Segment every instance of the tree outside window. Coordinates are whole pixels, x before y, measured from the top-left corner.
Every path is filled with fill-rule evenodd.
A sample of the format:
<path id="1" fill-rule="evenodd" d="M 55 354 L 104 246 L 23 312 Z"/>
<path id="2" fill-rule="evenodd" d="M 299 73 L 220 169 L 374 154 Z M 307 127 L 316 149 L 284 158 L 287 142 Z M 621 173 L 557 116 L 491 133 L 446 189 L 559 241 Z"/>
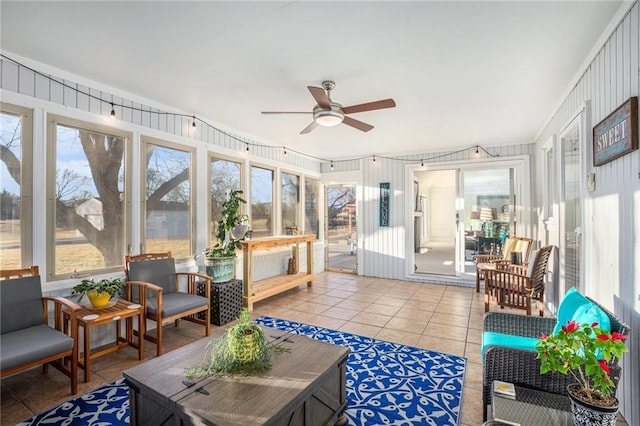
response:
<path id="1" fill-rule="evenodd" d="M 31 226 L 29 213 L 31 209 L 31 196 L 30 173 L 33 168 L 24 165 L 30 165 L 27 148 L 30 144 L 32 121 L 30 111 L 22 108 L 3 104 L 0 113 L 0 239 L 0 269 L 17 269 L 31 264 L 30 236 Z"/>
<path id="2" fill-rule="evenodd" d="M 81 128 L 67 122 L 53 121 L 55 140 L 55 186 L 49 189 L 53 195 L 54 209 L 54 216 L 48 218 L 54 248 L 53 275 L 62 276 L 88 271 L 96 271 L 123 265 L 125 249 L 127 241 L 125 233 L 125 209 L 126 205 L 125 186 L 125 154 L 129 140 L 127 136 L 91 128 Z"/>
<path id="3" fill-rule="evenodd" d="M 222 216 L 222 206 L 229 191 L 242 189 L 241 174 L 241 163 L 231 161 L 212 157 L 210 163 L 210 206 L 209 229 L 209 245 L 214 246 L 217 240 L 217 222 Z"/>
<path id="4" fill-rule="evenodd" d="M 273 235 L 273 225 L 272 221 L 273 215 L 273 171 L 252 165 L 251 170 L 251 211 L 250 213 L 251 227 L 253 231 L 253 236 L 269 236 Z"/>
<path id="5" fill-rule="evenodd" d="M 191 188 L 190 176 L 191 152 L 153 143 L 147 142 L 145 146 L 146 173 L 145 178 L 146 207 L 145 212 L 145 234 L 144 243 L 146 253 L 171 251 L 174 258 L 184 259 L 193 255 L 192 229 Z"/>
<path id="6" fill-rule="evenodd" d="M 282 174 L 282 185 L 281 192 L 282 200 L 281 204 L 282 214 L 282 230 L 290 226 L 301 227 L 299 218 L 300 184 L 300 178 L 299 176 L 283 172 Z"/>

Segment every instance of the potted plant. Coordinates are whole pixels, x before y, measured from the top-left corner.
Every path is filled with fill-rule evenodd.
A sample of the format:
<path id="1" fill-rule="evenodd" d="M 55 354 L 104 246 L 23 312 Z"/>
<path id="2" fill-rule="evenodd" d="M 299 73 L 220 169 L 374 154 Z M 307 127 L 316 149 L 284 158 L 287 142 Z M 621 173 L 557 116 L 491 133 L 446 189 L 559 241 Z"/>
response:
<path id="1" fill-rule="evenodd" d="M 212 276 L 212 283 L 219 283 L 226 282 L 232 279 L 235 265 L 236 250 L 241 248 L 240 240 L 244 237 L 248 228 L 248 216 L 241 213 L 240 205 L 247 202 L 241 196 L 242 190 L 233 190 L 229 194 L 222 206 L 222 217 L 217 223 L 217 243 L 212 247 L 208 247 L 204 249 L 203 253 L 205 260 L 207 275 Z M 242 230 L 243 225 L 247 229 Z"/>
<path id="2" fill-rule="evenodd" d="M 271 351 L 282 352 L 288 352 L 289 349 L 277 344 L 267 346 L 265 336 L 261 327 L 250 320 L 249 312 L 245 307 L 237 319 L 237 323 L 228 329 L 222 337 L 212 340 L 207 346 L 207 351 L 201 364 L 188 367 L 185 372 L 188 378 L 209 376 L 215 374 L 230 374 L 251 375 L 260 374 L 269 369 L 271 365 Z"/>
<path id="3" fill-rule="evenodd" d="M 88 279 L 83 279 L 80 284 L 73 287 L 71 296 L 76 298 L 79 302 L 85 294 L 94 308 L 102 308 L 108 305 L 112 297 L 122 292 L 127 285 L 119 278 L 114 278 L 102 279 L 96 282 L 93 278 Z"/>
<path id="4" fill-rule="evenodd" d="M 291 224 L 285 226 L 285 234 L 288 235 L 297 235 L 298 233 L 298 226 L 294 223 L 296 222 L 292 222 Z"/>
<path id="5" fill-rule="evenodd" d="M 572 408 L 575 424 L 615 425 L 618 408 L 618 401 L 615 395 L 615 385 L 609 373 L 609 362 L 613 359 L 618 359 L 627 349 L 624 343 L 625 336 L 616 332 L 612 333 L 598 327 L 598 322 L 578 324 L 575 320 L 571 320 L 555 334 L 547 336 L 543 334 L 540 340 L 536 345 L 537 358 L 541 360 L 540 373 L 557 372 L 564 374 L 570 374 L 575 379 L 576 383 L 569 386 L 567 390 L 572 403 Z"/>

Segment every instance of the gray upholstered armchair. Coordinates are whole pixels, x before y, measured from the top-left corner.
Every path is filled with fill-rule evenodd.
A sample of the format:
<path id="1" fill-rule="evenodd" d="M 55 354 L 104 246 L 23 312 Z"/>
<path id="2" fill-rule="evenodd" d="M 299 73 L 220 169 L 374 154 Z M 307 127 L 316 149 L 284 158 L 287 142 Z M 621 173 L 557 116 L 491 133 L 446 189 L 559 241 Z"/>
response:
<path id="1" fill-rule="evenodd" d="M 206 275 L 196 273 L 176 272 L 174 260 L 171 256 L 171 252 L 164 253 L 151 253 L 125 257 L 125 271 L 127 278 L 127 298 L 142 305 L 146 318 L 153 320 L 157 323 L 155 337 L 146 332 L 144 338 L 157 344 L 157 356 L 162 354 L 162 325 L 174 320 L 177 327 L 179 318 L 205 326 L 205 337 L 210 335 L 210 311 L 209 307 L 211 278 Z M 197 281 L 204 281 L 205 296 L 197 295 Z M 180 277 L 186 277 L 186 291 L 180 291 Z M 202 320 L 195 315 L 202 311 L 206 319 Z"/>
<path id="2" fill-rule="evenodd" d="M 77 362 L 78 354 L 76 318 L 75 313 L 81 307 L 75 303 L 60 297 L 43 297 L 38 267 L 33 266 L 25 269 L 0 271 L 1 304 L 0 323 L 1 332 L 0 339 L 0 355 L 1 377 L 8 376 L 31 368 L 38 365 L 43 365 L 43 372 L 47 372 L 48 363 L 52 365 L 71 378 L 71 394 L 77 394 Z M 53 305 L 53 327 L 49 326 L 49 310 Z M 65 324 L 65 316 L 69 318 L 70 324 Z"/>

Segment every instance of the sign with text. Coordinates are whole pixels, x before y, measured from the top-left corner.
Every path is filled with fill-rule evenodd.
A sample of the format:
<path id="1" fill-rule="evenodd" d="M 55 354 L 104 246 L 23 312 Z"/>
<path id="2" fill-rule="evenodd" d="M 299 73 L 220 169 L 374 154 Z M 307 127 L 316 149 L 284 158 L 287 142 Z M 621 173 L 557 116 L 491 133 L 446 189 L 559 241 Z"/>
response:
<path id="1" fill-rule="evenodd" d="M 389 226 L 389 222 L 390 216 L 389 217 L 390 209 L 390 182 L 380 183 L 379 186 L 380 190 L 379 209 L 379 226 Z"/>
<path id="2" fill-rule="evenodd" d="M 638 148 L 638 101 L 637 97 L 632 97 L 623 104 L 593 128 L 593 154 L 594 166 L 599 166 L 618 158 Z"/>

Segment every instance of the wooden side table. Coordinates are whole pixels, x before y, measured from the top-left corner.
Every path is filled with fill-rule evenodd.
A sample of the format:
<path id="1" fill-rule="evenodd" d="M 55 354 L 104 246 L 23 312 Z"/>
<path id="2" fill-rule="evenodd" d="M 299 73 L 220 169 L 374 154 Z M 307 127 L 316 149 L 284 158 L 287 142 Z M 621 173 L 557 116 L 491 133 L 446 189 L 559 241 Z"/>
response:
<path id="1" fill-rule="evenodd" d="M 144 357 L 143 345 L 145 330 L 145 318 L 141 305 L 117 298 L 115 302 L 112 306 L 96 309 L 84 307 L 76 312 L 78 330 L 76 335 L 80 336 L 80 327 L 83 327 L 84 347 L 84 353 L 83 357 L 78 359 L 78 366 L 84 369 L 84 382 L 90 382 L 90 362 L 91 360 L 116 351 L 128 345 L 138 349 L 138 359 L 143 361 Z M 90 333 L 91 329 L 97 326 L 111 323 L 116 321 L 116 339 L 114 344 L 92 352 L 90 348 Z M 136 343 L 133 339 L 133 317 L 138 317 L 138 336 Z M 126 332 L 125 336 L 121 336 L 121 327 L 120 320 L 126 319 Z"/>

